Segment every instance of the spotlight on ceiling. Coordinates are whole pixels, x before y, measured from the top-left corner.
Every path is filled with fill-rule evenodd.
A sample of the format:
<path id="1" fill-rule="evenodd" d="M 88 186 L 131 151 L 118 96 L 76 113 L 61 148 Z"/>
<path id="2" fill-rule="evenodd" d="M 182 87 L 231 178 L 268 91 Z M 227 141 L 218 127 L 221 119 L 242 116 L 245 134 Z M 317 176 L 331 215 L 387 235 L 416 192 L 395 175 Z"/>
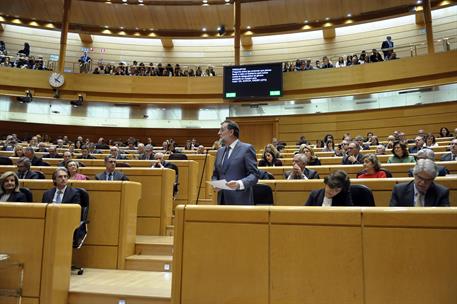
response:
<path id="1" fill-rule="evenodd" d="M 74 108 L 82 106 L 84 102 L 84 98 L 82 94 L 78 94 L 78 99 L 76 100 L 72 100 L 70 103 Z"/>
<path id="2" fill-rule="evenodd" d="M 17 101 L 19 101 L 21 103 L 31 103 L 33 101 L 33 97 L 32 92 L 31 90 L 26 90 L 25 92 L 25 96 L 23 97 L 17 97 Z"/>

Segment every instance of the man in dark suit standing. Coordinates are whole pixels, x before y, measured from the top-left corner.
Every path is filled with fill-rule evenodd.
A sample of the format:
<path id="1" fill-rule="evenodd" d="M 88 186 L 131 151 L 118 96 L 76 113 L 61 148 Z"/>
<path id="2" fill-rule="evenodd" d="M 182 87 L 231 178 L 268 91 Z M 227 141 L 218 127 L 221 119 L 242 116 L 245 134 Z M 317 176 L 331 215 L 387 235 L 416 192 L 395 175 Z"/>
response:
<path id="1" fill-rule="evenodd" d="M 222 123 L 218 134 L 225 146 L 221 148 L 217 151 L 212 180 L 227 180 L 226 186 L 234 191 L 215 189 L 219 192 L 217 199 L 219 204 L 224 205 L 252 205 L 254 204 L 252 187 L 257 183 L 259 175 L 257 167 L 256 152 L 252 145 L 239 141 L 239 135 L 240 131 L 237 123 L 231 120 L 227 120 Z"/>
<path id="2" fill-rule="evenodd" d="M 78 190 L 74 189 L 67 185 L 69 176 L 67 169 L 59 167 L 52 175 L 53 183 L 55 187 L 47 191 L 43 194 L 42 201 L 44 203 L 57 203 L 55 204 L 68 203 L 79 204 L 81 200 Z"/>
<path id="3" fill-rule="evenodd" d="M 453 139 L 450 145 L 450 153 L 445 154 L 441 157 L 441 161 L 457 161 L 457 139 Z"/>
<path id="4" fill-rule="evenodd" d="M 312 170 L 305 167 L 308 163 L 308 159 L 305 154 L 297 153 L 298 154 L 294 155 L 293 162 L 293 168 L 292 170 L 285 173 L 285 176 L 287 180 L 298 179 L 318 179 L 320 178 L 318 173 L 314 170 Z"/>
<path id="5" fill-rule="evenodd" d="M 116 166 L 116 159 L 109 155 L 104 158 L 105 166 L 106 170 L 103 172 L 96 175 L 96 180 L 117 181 L 127 181 L 129 180 L 127 176 L 126 177 L 123 173 L 116 171 L 115 172 Z"/>
<path id="6" fill-rule="evenodd" d="M 404 207 L 428 207 L 449 206 L 449 190 L 445 187 L 435 183 L 434 182 L 438 170 L 436 165 L 431 159 L 419 159 L 416 164 L 413 171 L 414 176 L 414 180 L 408 183 L 398 184 L 394 186 L 390 203 L 390 206 L 395 207 L 399 206 Z"/>
<path id="7" fill-rule="evenodd" d="M 393 42 L 391 36 L 387 36 L 385 41 L 382 42 L 381 48 L 383 52 L 384 56 L 384 60 L 388 60 L 393 52 L 394 43 Z"/>

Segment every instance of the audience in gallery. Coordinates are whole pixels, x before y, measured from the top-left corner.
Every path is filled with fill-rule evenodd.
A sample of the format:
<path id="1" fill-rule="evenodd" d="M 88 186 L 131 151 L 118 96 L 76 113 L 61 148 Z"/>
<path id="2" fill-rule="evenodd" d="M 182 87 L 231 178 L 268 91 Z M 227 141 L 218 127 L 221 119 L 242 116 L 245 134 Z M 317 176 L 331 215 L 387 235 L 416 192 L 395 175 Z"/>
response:
<path id="1" fill-rule="evenodd" d="M 19 180 L 17 175 L 11 171 L 7 171 L 0 176 L 0 202 L 26 202 L 27 200 L 25 195 L 20 190 Z"/>

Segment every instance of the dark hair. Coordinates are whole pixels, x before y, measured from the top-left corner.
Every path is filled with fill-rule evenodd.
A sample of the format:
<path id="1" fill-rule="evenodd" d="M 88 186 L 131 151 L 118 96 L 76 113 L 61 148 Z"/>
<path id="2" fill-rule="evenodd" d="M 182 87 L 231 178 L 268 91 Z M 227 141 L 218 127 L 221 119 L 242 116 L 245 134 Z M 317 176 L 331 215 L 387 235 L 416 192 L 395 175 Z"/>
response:
<path id="1" fill-rule="evenodd" d="M 324 184 L 329 186 L 329 187 L 333 189 L 336 188 L 341 188 L 343 193 L 344 192 L 348 192 L 350 187 L 350 179 L 348 175 L 345 171 L 341 170 L 336 170 L 324 178 Z"/>
<path id="2" fill-rule="evenodd" d="M 323 142 L 324 144 L 329 140 L 329 136 L 333 142 L 334 140 L 334 138 L 332 134 L 326 134 L 324 137 Z"/>
<path id="3" fill-rule="evenodd" d="M 399 141 L 395 141 L 392 148 L 392 154 L 397 157 L 398 157 L 395 153 L 395 146 L 398 144 L 401 148 L 403 152 L 403 156 L 402 158 L 408 157 L 409 155 L 409 153 L 407 147 L 405 143 Z"/>
<path id="4" fill-rule="evenodd" d="M 269 149 L 266 149 L 263 154 L 263 160 L 267 163 L 269 163 L 266 158 L 266 153 L 270 153 L 268 154 L 272 155 L 272 164 L 274 164 L 276 160 L 277 159 L 275 154 L 273 150 Z"/>
<path id="5" fill-rule="evenodd" d="M 426 138 L 425 137 L 425 142 L 427 142 L 427 141 L 430 137 L 434 139 L 433 140 L 432 143 L 435 144 L 436 143 L 436 139 L 434 135 L 431 133 L 430 132 Z"/>
<path id="6" fill-rule="evenodd" d="M 441 129 L 440 127 L 440 131 L 439 133 L 440 137 L 449 137 L 450 133 L 449 129 L 445 127 L 442 127 Z M 445 136 L 442 132 L 443 128 L 444 129 L 446 132 Z"/>
<path id="7" fill-rule="evenodd" d="M 52 176 L 53 184 L 56 185 L 55 180 L 56 182 L 57 173 L 60 171 L 64 171 L 67 175 L 68 176 L 69 176 L 69 172 L 66 168 L 62 167 L 58 167 L 53 173 Z"/>
<path id="8" fill-rule="evenodd" d="M 229 120 L 225 120 L 225 121 L 221 123 L 223 124 L 227 123 L 227 129 L 229 130 L 233 130 L 233 133 L 235 137 L 239 138 L 239 135 L 240 131 L 239 126 L 235 121 Z"/>

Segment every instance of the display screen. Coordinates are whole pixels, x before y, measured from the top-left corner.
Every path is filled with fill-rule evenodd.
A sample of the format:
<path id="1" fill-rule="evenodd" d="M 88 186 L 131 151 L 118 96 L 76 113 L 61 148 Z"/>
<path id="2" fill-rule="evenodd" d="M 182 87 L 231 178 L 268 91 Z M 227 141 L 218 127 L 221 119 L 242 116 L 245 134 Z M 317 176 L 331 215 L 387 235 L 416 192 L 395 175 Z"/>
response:
<path id="1" fill-rule="evenodd" d="M 223 94 L 225 99 L 234 99 L 238 100 L 243 99 L 256 99 L 275 98 L 283 95 L 282 63 L 269 63 L 267 64 L 244 65 L 238 66 L 228 66 L 224 67 L 224 90 Z"/>

